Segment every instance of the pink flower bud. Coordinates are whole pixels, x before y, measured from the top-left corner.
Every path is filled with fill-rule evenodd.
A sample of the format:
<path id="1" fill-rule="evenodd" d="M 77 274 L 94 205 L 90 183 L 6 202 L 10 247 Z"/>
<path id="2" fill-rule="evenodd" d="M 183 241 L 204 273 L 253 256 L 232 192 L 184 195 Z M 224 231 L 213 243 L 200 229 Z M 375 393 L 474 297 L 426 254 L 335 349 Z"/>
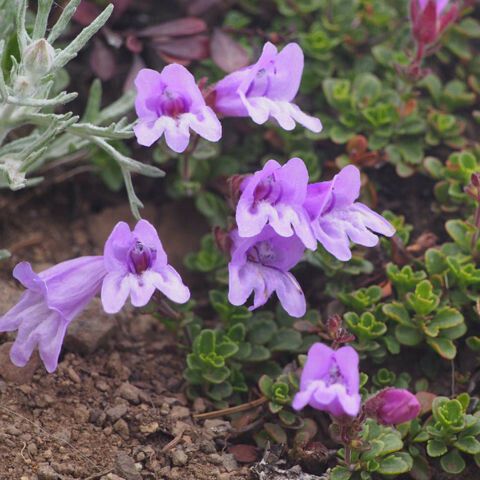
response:
<path id="1" fill-rule="evenodd" d="M 458 6 L 454 3 L 447 11 L 448 0 L 411 0 L 410 5 L 410 14 L 412 25 L 412 35 L 419 44 L 424 46 L 433 44 L 438 41 L 444 30 L 452 23 L 456 20 L 458 12 Z"/>
<path id="2" fill-rule="evenodd" d="M 378 422 L 387 425 L 404 423 L 417 417 L 420 411 L 420 404 L 416 397 L 412 393 L 405 389 L 387 388 L 368 401 L 366 406 L 368 413 L 377 418 Z"/>

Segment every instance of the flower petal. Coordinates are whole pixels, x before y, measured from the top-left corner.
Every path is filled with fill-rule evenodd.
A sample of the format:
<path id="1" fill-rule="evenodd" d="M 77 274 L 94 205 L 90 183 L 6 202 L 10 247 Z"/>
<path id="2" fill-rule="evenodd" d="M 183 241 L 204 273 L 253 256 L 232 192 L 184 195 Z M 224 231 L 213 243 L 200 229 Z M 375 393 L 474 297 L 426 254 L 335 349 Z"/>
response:
<path id="1" fill-rule="evenodd" d="M 156 121 L 156 119 L 146 121 L 141 119 L 133 128 L 137 140 L 140 145 L 149 147 L 153 145 L 156 141 L 160 139 L 163 134 L 165 130 L 165 125 Z"/>
<path id="2" fill-rule="evenodd" d="M 179 91 L 184 95 L 188 96 L 192 103 L 190 111 L 195 112 L 197 108 L 201 108 L 205 105 L 205 101 L 196 83 L 194 76 L 183 66 L 179 64 L 173 63 L 164 67 L 160 74 L 163 82 L 170 88 L 175 91 Z"/>
<path id="3" fill-rule="evenodd" d="M 182 304 L 187 302 L 190 298 L 190 290 L 184 285 L 180 276 L 176 270 L 168 264 L 167 266 L 158 271 L 148 271 L 143 274 L 149 279 L 145 281 L 150 282 L 167 297 L 174 302 Z"/>
<path id="4" fill-rule="evenodd" d="M 155 291 L 155 285 L 152 283 L 150 275 L 151 271 L 146 270 L 143 274 L 139 275 L 135 274 L 129 274 L 128 279 L 130 287 L 130 298 L 131 302 L 134 307 L 142 307 L 146 305 L 150 300 L 152 296 Z"/>
<path id="5" fill-rule="evenodd" d="M 270 98 L 282 100 L 290 102 L 297 94 L 301 81 L 304 65 L 304 55 L 302 50 L 298 44 L 294 43 L 289 43 L 277 54 L 274 61 L 275 69 L 270 79 L 270 85 L 267 93 Z"/>
<path id="6" fill-rule="evenodd" d="M 142 244 L 148 247 L 156 252 L 156 257 L 154 265 L 151 265 L 153 269 L 161 268 L 167 265 L 167 256 L 160 239 L 157 231 L 153 225 L 145 219 L 140 219 L 137 223 L 132 233 L 133 233 L 134 238 L 138 239 Z"/>
<path id="7" fill-rule="evenodd" d="M 311 382 L 321 379 L 328 374 L 331 367 L 334 355 L 334 351 L 328 346 L 318 342 L 312 345 L 308 351 L 307 356 L 307 360 L 304 366 L 301 377 L 300 388 L 302 390 L 306 389 Z"/>
<path id="8" fill-rule="evenodd" d="M 104 249 L 104 260 L 105 266 L 108 271 L 118 270 L 127 273 L 127 255 L 134 242 L 134 238 L 129 226 L 126 222 L 121 221 L 117 223 L 106 241 Z"/>
<path id="9" fill-rule="evenodd" d="M 151 69 L 144 68 L 139 71 L 134 81 L 137 92 L 135 103 L 135 107 L 138 118 L 146 117 L 151 118 L 153 113 L 147 106 L 146 100 L 152 96 L 156 96 L 162 93 L 165 84 L 162 81 L 160 73 Z"/>
<path id="10" fill-rule="evenodd" d="M 124 305 L 130 293 L 130 283 L 128 278 L 128 274 L 120 271 L 116 271 L 108 273 L 103 282 L 101 292 L 101 299 L 103 307 L 106 313 L 114 314 L 119 312 Z"/>
<path id="11" fill-rule="evenodd" d="M 216 115 L 210 107 L 205 106 L 196 115 L 192 115 L 190 122 L 190 128 L 208 141 L 215 142 L 219 141 L 222 135 L 222 127 Z"/>
<path id="12" fill-rule="evenodd" d="M 188 125 L 184 122 L 179 121 L 174 124 L 169 123 L 165 130 L 165 139 L 168 146 L 175 152 L 180 153 L 184 152 L 188 146 L 190 139 L 190 133 L 188 129 Z"/>

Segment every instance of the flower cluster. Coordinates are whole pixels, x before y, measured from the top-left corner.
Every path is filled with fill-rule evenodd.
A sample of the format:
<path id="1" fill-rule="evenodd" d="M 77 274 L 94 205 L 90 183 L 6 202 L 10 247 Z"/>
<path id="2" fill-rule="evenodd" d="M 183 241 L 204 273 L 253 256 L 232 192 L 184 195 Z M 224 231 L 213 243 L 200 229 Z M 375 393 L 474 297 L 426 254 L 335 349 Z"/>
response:
<path id="1" fill-rule="evenodd" d="M 358 353 L 349 345 L 335 350 L 321 343 L 316 343 L 309 348 L 306 362 L 302 371 L 299 391 L 293 399 L 292 406 L 295 410 L 300 410 L 309 405 L 314 408 L 329 413 L 334 417 L 356 417 L 359 413 L 361 407 L 359 361 Z M 367 400 L 363 406 L 364 417 L 373 417 L 380 423 L 386 425 L 394 425 L 406 422 L 415 418 L 419 415 L 421 407 L 417 398 L 409 390 L 394 388 L 387 388 Z"/>
<path id="2" fill-rule="evenodd" d="M 284 308 L 291 316 L 298 317 L 303 316 L 306 310 L 306 304 L 302 289 L 290 271 L 301 259 L 306 248 L 315 250 L 318 242 L 330 253 L 343 262 L 351 258 L 350 241 L 370 248 L 378 243 L 378 234 L 392 236 L 395 231 L 392 225 L 382 217 L 357 200 L 360 193 L 360 172 L 355 166 L 350 165 L 342 169 L 331 181 L 308 184 L 308 171 L 301 158 L 292 158 L 282 166 L 274 160 L 267 161 L 263 169 L 244 179 L 240 187 L 241 192 L 236 209 L 236 228 L 230 234 L 232 242 L 229 270 L 229 301 L 235 305 L 244 304 L 252 292 L 254 293 L 254 309 L 266 303 L 272 293 L 276 292 Z"/>
<path id="3" fill-rule="evenodd" d="M 157 288 L 169 299 L 178 303 L 186 303 L 190 296 L 189 289 L 183 284 L 179 274 L 167 263 L 167 257 L 155 228 L 145 220 L 140 220 L 132 232 L 124 221 L 117 224 L 106 242 L 103 256 L 88 256 L 62 262 L 38 274 L 33 271 L 29 263 L 21 262 L 14 268 L 13 276 L 27 289 L 13 308 L 0 318 L 0 332 L 19 331 L 10 352 L 11 362 L 20 367 L 25 366 L 36 347 L 48 372 L 56 371 L 63 340 L 69 325 L 100 291 L 104 310 L 108 313 L 115 313 L 120 311 L 129 296 L 133 306 L 140 307 L 146 305 Z"/>
<path id="4" fill-rule="evenodd" d="M 221 138 L 222 130 L 218 116 L 251 117 L 257 124 L 263 124 L 270 118 L 274 118 L 283 129 L 292 130 L 297 122 L 314 132 L 320 132 L 322 128 L 321 121 L 304 113 L 292 102 L 298 91 L 303 71 L 304 57 L 301 49 L 296 43 L 289 43 L 280 53 L 272 43 L 268 42 L 264 47 L 261 56 L 255 64 L 228 75 L 215 86 L 204 90 L 205 96 L 212 99 L 208 106 L 203 94 L 191 73 L 182 65 L 172 64 L 165 67 L 160 73 L 149 69 L 143 69 L 139 72 L 135 81 L 137 92 L 135 106 L 139 121 L 134 130 L 138 141 L 141 145 L 150 146 L 164 135 L 167 145 L 173 150 L 180 153 L 186 150 L 190 137 L 190 129 L 207 140 L 215 142 Z"/>

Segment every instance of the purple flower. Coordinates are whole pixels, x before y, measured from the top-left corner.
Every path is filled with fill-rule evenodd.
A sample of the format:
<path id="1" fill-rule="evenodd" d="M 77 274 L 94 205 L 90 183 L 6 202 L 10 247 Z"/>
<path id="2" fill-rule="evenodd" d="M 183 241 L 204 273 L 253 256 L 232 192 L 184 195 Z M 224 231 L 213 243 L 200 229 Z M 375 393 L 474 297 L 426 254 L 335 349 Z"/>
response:
<path id="1" fill-rule="evenodd" d="M 412 25 L 412 32 L 414 37 L 419 44 L 424 46 L 435 43 L 440 37 L 443 32 L 449 25 L 455 21 L 458 15 L 458 7 L 455 3 L 447 12 L 445 10 L 450 0 L 411 0 L 410 5 L 410 13 Z"/>
<path id="2" fill-rule="evenodd" d="M 299 158 L 291 158 L 283 167 L 276 160 L 269 160 L 261 170 L 246 178 L 241 187 L 242 192 L 236 210 L 236 220 L 238 228 L 238 232 L 241 237 L 251 237 L 259 234 L 268 223 L 281 237 L 289 237 L 295 234 L 300 238 L 306 247 L 315 250 L 317 242 L 313 235 L 308 214 L 303 206 L 307 195 L 308 171 L 303 161 Z"/>
<path id="3" fill-rule="evenodd" d="M 249 116 L 258 124 L 263 124 L 272 116 L 286 130 L 293 130 L 296 122 L 315 132 L 320 132 L 322 128 L 320 120 L 303 113 L 298 106 L 292 103 L 299 89 L 304 65 L 304 58 L 302 50 L 298 44 L 290 43 L 279 53 L 273 43 L 267 42 L 264 47 L 262 54 L 255 64 L 228 75 L 217 84 L 215 90 L 216 97 L 215 104 L 216 111 L 227 116 L 243 117 Z"/>
<path id="4" fill-rule="evenodd" d="M 69 324 L 86 306 L 100 290 L 103 279 L 106 273 L 102 256 L 94 256 L 79 258 L 63 262 L 36 275 L 29 263 L 21 262 L 14 268 L 13 275 L 28 290 L 22 294 L 18 303 L 0 319 L 0 332 L 19 331 L 10 352 L 11 362 L 20 367 L 25 366 L 30 358 L 35 347 L 39 350 L 40 356 L 48 372 L 52 372 L 57 368 L 59 356 L 66 331 Z"/>
<path id="5" fill-rule="evenodd" d="M 150 69 L 141 69 L 135 80 L 137 91 L 135 106 L 140 122 L 133 128 L 138 141 L 141 145 L 150 146 L 164 134 L 168 146 L 176 152 L 183 152 L 189 144 L 191 129 L 207 140 L 215 142 L 221 138 L 221 124 L 212 109 L 206 105 L 205 101 L 191 73 L 184 67 L 178 64 L 172 64 L 165 67 L 161 73 Z"/>
<path id="6" fill-rule="evenodd" d="M 302 290 L 295 278 L 289 271 L 297 264 L 302 257 L 305 249 L 303 244 L 296 236 L 286 237 L 280 237 L 270 226 L 266 226 L 261 233 L 253 237 L 245 238 L 240 237 L 237 230 L 231 231 L 231 238 L 233 242 L 229 267 L 229 289 L 228 300 L 234 305 L 243 305 L 254 292 L 254 303 L 250 310 L 255 309 L 265 304 L 273 292 L 276 293 L 284 309 L 293 317 L 300 317 L 304 315 L 306 310 L 306 301 Z"/>
<path id="7" fill-rule="evenodd" d="M 403 423 L 411 420 L 417 417 L 420 412 L 421 407 L 417 397 L 407 390 L 394 388 L 387 388 L 368 401 L 366 407 L 367 410 L 372 410 L 372 405 L 374 411 L 368 413 L 373 413 L 379 423 L 387 425 L 394 425 Z"/>
<path id="8" fill-rule="evenodd" d="M 321 343 L 316 343 L 309 348 L 306 362 L 301 375 L 300 390 L 295 396 L 291 406 L 296 410 L 301 410 L 307 405 L 319 410 L 325 411 L 336 417 L 346 415 L 354 417 L 359 413 L 361 398 L 359 391 L 359 358 L 357 353 L 352 347 L 348 346 L 335 350 Z"/>
<path id="9" fill-rule="evenodd" d="M 145 220 L 140 220 L 132 232 L 126 222 L 119 222 L 110 235 L 105 245 L 104 254 L 104 262 L 107 273 L 101 289 L 101 297 L 104 310 L 108 313 L 116 313 L 122 308 L 129 296 L 133 306 L 138 307 L 146 306 L 156 289 L 160 290 L 163 294 L 173 301 L 179 303 L 186 303 L 190 297 L 190 292 L 175 269 L 167 263 L 167 257 L 155 228 Z"/>
<path id="10" fill-rule="evenodd" d="M 351 259 L 350 241 L 368 247 L 373 247 L 379 242 L 376 233 L 391 237 L 395 233 L 395 229 L 389 222 L 362 203 L 354 201 L 359 197 L 360 189 L 360 172 L 354 165 L 347 165 L 331 181 L 312 184 L 308 186 L 307 198 L 305 203 L 305 207 L 309 213 L 312 221 L 311 225 L 316 238 L 327 251 L 343 262 Z"/>

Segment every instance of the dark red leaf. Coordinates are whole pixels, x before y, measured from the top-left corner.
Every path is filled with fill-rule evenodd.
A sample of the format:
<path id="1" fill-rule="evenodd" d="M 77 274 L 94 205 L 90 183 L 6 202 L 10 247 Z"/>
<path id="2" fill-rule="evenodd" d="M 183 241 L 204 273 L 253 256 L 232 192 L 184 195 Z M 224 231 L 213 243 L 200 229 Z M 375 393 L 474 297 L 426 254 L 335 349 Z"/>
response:
<path id="1" fill-rule="evenodd" d="M 233 445 L 233 446 L 229 447 L 229 453 L 233 454 L 236 460 L 241 463 L 252 463 L 256 461 L 258 457 L 258 451 L 256 447 L 252 445 L 244 444 Z"/>
<path id="2" fill-rule="evenodd" d="M 99 7 L 93 3 L 87 0 L 83 0 L 78 7 L 73 17 L 74 20 L 83 26 L 89 26 L 101 12 Z"/>
<path id="3" fill-rule="evenodd" d="M 211 39 L 210 48 L 212 59 L 221 69 L 228 73 L 235 71 L 249 65 L 250 61 L 247 51 L 230 36 L 219 29 L 215 29 Z"/>
<path id="4" fill-rule="evenodd" d="M 188 15 L 199 16 L 204 15 L 207 11 L 221 3 L 221 0 L 191 0 L 187 8 Z"/>
<path id="5" fill-rule="evenodd" d="M 120 17 L 129 7 L 133 2 L 132 0 L 112 0 L 112 4 L 114 5 L 114 10 L 112 15 L 114 19 L 116 19 Z"/>
<path id="6" fill-rule="evenodd" d="M 139 53 L 141 52 L 143 48 L 143 44 L 135 35 L 129 34 L 126 38 L 125 44 L 128 50 L 132 52 L 133 53 Z"/>
<path id="7" fill-rule="evenodd" d="M 186 67 L 190 65 L 192 61 L 188 59 L 183 59 L 168 55 L 159 50 L 156 52 L 158 55 L 166 64 L 175 63 L 179 64 Z"/>
<path id="8" fill-rule="evenodd" d="M 169 40 L 169 41 L 152 42 L 152 45 L 158 53 L 181 59 L 190 60 L 199 60 L 208 58 L 209 54 L 209 37 L 206 35 L 196 35 L 193 36 Z"/>
<path id="9" fill-rule="evenodd" d="M 101 80 L 106 81 L 110 79 L 115 75 L 116 69 L 116 63 L 114 55 L 111 49 L 106 46 L 101 40 L 95 39 L 93 46 L 93 49 L 90 55 L 90 65 L 93 71 Z"/>
<path id="10" fill-rule="evenodd" d="M 206 24 L 202 19 L 191 17 L 187 17 L 151 26 L 139 31 L 137 34 L 138 36 L 157 37 L 170 37 L 194 35 L 205 32 L 208 29 Z"/>

